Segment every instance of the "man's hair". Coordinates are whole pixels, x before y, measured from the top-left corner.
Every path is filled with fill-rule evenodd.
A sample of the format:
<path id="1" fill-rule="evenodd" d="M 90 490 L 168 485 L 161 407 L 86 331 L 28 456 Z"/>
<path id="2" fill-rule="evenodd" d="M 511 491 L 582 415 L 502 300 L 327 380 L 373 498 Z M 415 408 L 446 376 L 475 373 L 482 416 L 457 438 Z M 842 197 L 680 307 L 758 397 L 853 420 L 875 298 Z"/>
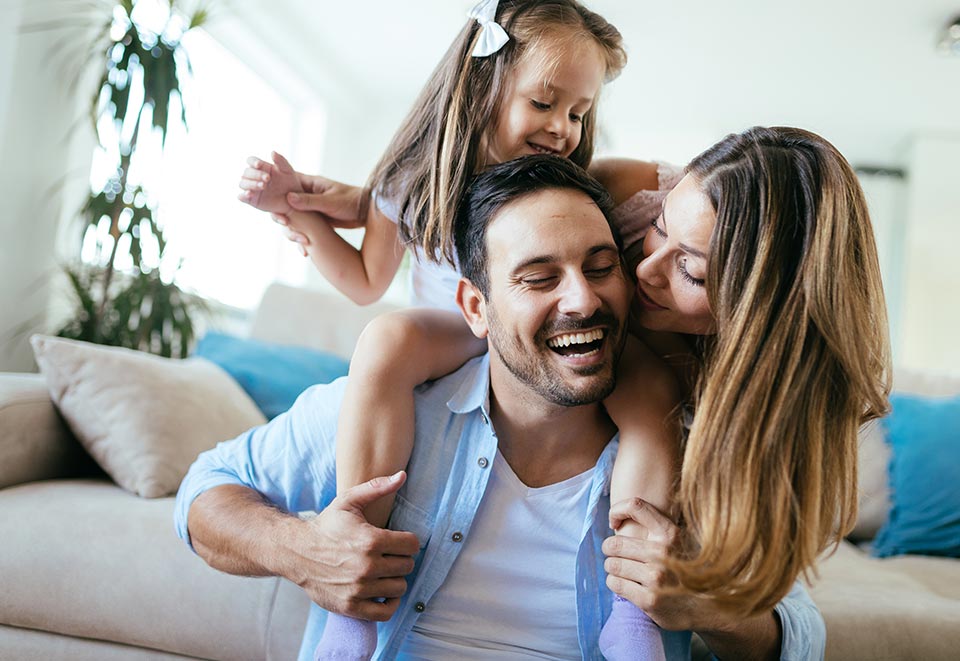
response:
<path id="1" fill-rule="evenodd" d="M 604 215 L 618 248 L 623 248 L 620 237 L 611 221 L 613 202 L 605 188 L 582 168 L 569 159 L 551 155 L 533 155 L 519 158 L 493 166 L 475 177 L 461 201 L 455 221 L 454 238 L 457 258 L 462 275 L 476 286 L 485 298 L 489 298 L 488 257 L 486 231 L 492 219 L 507 205 L 527 195 L 548 189 L 572 190 L 582 192 L 592 200 Z"/>

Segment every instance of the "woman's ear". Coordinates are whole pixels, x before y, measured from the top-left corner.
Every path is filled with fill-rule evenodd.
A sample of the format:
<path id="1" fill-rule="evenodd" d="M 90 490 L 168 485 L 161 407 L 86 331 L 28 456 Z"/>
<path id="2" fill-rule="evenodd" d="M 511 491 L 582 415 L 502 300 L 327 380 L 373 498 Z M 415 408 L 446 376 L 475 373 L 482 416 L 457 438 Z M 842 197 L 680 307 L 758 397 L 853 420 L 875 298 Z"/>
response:
<path id="1" fill-rule="evenodd" d="M 468 325 L 475 336 L 481 339 L 487 337 L 488 332 L 485 301 L 483 295 L 472 282 L 465 278 L 459 280 L 456 296 L 457 303 Z"/>

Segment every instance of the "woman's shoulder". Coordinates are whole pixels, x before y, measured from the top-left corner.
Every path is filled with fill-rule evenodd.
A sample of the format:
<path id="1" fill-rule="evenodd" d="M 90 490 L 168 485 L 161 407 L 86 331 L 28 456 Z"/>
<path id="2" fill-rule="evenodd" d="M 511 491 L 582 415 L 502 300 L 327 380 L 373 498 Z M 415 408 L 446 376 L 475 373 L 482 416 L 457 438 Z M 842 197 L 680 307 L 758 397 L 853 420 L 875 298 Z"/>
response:
<path id="1" fill-rule="evenodd" d="M 658 161 L 646 161 L 624 158 L 611 157 L 599 159 L 592 164 L 589 171 L 610 193 L 617 207 L 642 192 L 655 192 L 668 191 L 673 188 L 682 176 L 683 171 L 681 167 Z"/>
<path id="2" fill-rule="evenodd" d="M 656 162 L 613 157 L 596 160 L 589 168 L 589 172 L 606 188 L 613 198 L 615 205 L 619 205 L 641 190 L 656 190 L 658 186 L 658 166 Z"/>

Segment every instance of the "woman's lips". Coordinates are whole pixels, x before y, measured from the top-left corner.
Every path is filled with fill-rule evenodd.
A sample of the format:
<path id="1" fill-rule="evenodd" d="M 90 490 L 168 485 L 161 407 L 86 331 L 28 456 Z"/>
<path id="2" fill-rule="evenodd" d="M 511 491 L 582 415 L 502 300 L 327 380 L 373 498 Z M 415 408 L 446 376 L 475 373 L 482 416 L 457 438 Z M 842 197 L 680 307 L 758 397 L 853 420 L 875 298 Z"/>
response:
<path id="1" fill-rule="evenodd" d="M 641 306 L 646 310 L 653 311 L 666 310 L 667 308 L 656 303 L 643 291 L 642 287 L 638 284 L 636 290 L 637 294 L 637 298 Z"/>

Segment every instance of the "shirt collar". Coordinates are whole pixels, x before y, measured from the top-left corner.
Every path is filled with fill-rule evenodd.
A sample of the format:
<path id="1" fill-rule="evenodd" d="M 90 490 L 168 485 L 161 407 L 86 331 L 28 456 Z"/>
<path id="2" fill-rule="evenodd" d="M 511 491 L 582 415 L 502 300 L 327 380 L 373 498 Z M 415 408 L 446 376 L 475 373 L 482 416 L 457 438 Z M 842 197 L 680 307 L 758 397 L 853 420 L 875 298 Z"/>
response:
<path id="1" fill-rule="evenodd" d="M 481 356 L 468 362 L 461 370 L 461 382 L 456 391 L 447 402 L 447 406 L 450 411 L 457 414 L 464 414 L 480 409 L 485 416 L 489 417 L 490 370 L 489 361 L 489 354 L 485 353 Z"/>

